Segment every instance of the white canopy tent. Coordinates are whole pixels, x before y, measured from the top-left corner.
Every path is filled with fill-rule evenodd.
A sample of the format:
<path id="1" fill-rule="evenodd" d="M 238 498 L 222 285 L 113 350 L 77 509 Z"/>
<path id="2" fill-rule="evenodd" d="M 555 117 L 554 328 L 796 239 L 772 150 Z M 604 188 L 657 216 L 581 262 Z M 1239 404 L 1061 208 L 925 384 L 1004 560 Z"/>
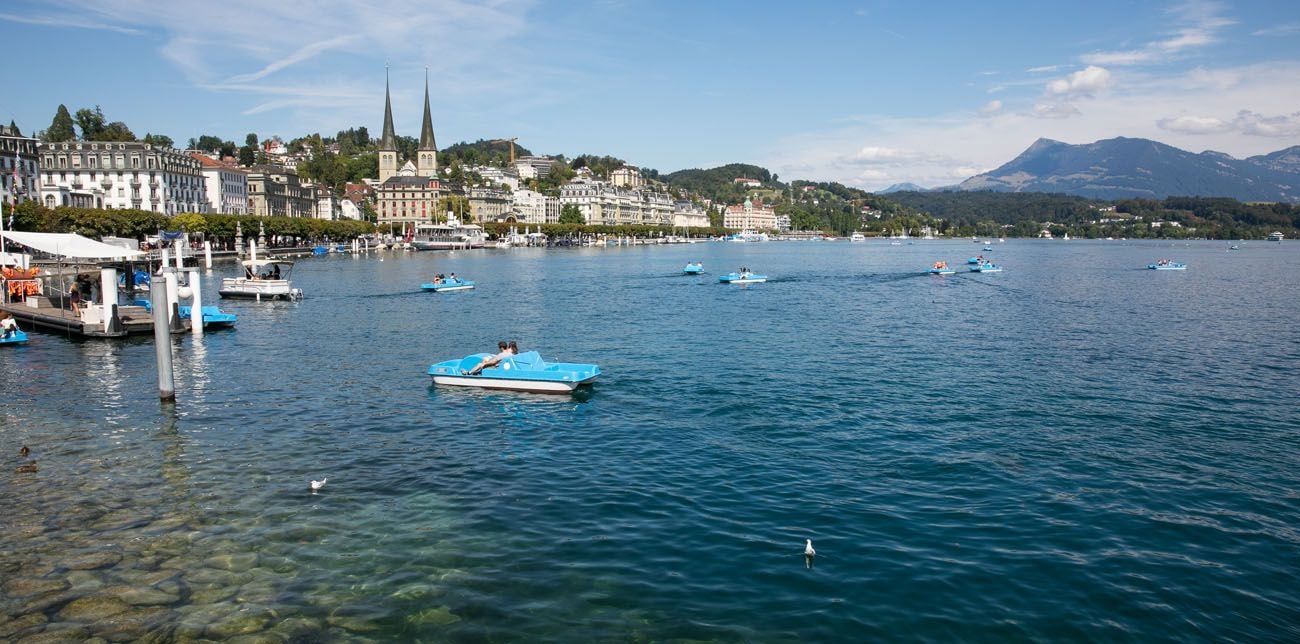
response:
<path id="1" fill-rule="evenodd" d="M 48 233 L 20 232 L 5 230 L 0 233 L 5 239 L 40 251 L 67 258 L 99 260 L 127 259 L 145 255 L 144 251 L 129 249 L 118 246 L 107 244 L 72 233 Z"/>

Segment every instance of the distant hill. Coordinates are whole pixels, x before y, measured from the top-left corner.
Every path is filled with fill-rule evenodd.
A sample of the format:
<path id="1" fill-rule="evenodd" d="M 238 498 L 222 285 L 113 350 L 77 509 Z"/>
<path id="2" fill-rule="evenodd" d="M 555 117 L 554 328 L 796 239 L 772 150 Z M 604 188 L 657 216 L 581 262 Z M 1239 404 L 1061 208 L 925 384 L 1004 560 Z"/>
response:
<path id="1" fill-rule="evenodd" d="M 891 185 L 889 187 L 876 191 L 876 194 L 888 194 L 898 192 L 926 192 L 928 189 L 913 183 L 905 182 Z"/>
<path id="2" fill-rule="evenodd" d="M 1074 195 L 1097 199 L 1151 198 L 1159 199 L 1171 196 L 1227 197 L 1243 201 L 1266 201 L 1300 203 L 1300 146 L 1242 161 L 1218 152 L 1193 153 L 1147 139 L 1118 137 L 1081 145 L 1073 145 L 1041 138 L 1010 162 L 990 172 L 971 177 L 957 186 L 962 191 L 1048 192 Z"/>
<path id="3" fill-rule="evenodd" d="M 776 176 L 766 169 L 759 166 L 736 163 L 709 169 L 685 169 L 660 176 L 661 180 L 676 188 L 681 188 L 713 200 L 728 203 L 741 203 L 747 192 L 753 188 L 734 181 L 738 178 L 756 179 L 765 188 L 783 189 L 784 185 L 779 183 Z"/>
<path id="4" fill-rule="evenodd" d="M 444 164 L 453 158 L 470 165 L 482 164 L 498 166 L 504 166 L 509 162 L 510 154 L 510 143 L 496 142 L 480 139 L 474 142 L 461 142 L 447 147 L 439 151 L 439 163 Z M 531 151 L 516 142 L 514 146 L 515 158 L 532 155 Z"/>

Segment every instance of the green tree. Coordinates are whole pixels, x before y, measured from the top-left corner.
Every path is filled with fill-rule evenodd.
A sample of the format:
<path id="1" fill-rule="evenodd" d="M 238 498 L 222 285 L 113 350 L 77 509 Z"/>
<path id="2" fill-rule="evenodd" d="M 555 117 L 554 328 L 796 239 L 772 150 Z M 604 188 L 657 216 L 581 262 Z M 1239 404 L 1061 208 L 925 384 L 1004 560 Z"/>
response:
<path id="1" fill-rule="evenodd" d="M 154 135 L 150 133 L 146 133 L 142 140 L 144 143 L 152 145 L 156 147 L 170 148 L 174 147 L 174 140 L 165 135 Z"/>
<path id="2" fill-rule="evenodd" d="M 258 137 L 256 133 L 250 133 L 246 135 L 245 146 L 252 148 L 258 147 L 259 143 Z"/>
<path id="3" fill-rule="evenodd" d="M 119 121 L 108 124 L 99 134 L 97 138 L 87 140 L 112 141 L 119 141 L 124 142 L 137 140 L 134 134 L 124 122 Z"/>
<path id="4" fill-rule="evenodd" d="M 563 224 L 584 224 L 585 220 L 576 204 L 564 204 L 561 210 L 558 223 Z"/>
<path id="5" fill-rule="evenodd" d="M 246 145 L 239 149 L 238 157 L 240 166 L 251 167 L 256 162 L 256 153 L 254 148 Z"/>
<path id="6" fill-rule="evenodd" d="M 210 135 L 201 135 L 196 139 L 191 139 L 190 142 L 191 149 L 199 150 L 209 152 L 216 152 L 222 147 L 223 143 L 222 139 L 218 137 Z"/>
<path id="7" fill-rule="evenodd" d="M 449 195 L 439 198 L 435 210 L 434 216 L 437 221 L 446 221 L 447 212 L 453 214 L 463 222 L 467 222 L 472 221 L 471 207 L 468 198 L 462 195 L 449 194 Z"/>
<path id="8" fill-rule="evenodd" d="M 100 107 L 96 105 L 94 109 L 84 108 L 78 110 L 75 115 L 74 120 L 80 132 L 80 138 L 84 141 L 98 141 L 106 128 L 106 119 Z"/>
<path id="9" fill-rule="evenodd" d="M 57 109 L 50 126 L 44 133 L 44 140 L 48 142 L 62 142 L 71 141 L 76 138 L 73 119 L 65 105 L 60 104 Z"/>

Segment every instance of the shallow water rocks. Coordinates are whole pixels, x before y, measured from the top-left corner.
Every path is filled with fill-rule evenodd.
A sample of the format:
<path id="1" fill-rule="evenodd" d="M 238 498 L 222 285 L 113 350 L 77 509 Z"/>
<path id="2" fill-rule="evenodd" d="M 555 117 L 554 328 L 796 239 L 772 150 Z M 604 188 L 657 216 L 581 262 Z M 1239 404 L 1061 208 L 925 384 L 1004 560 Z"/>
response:
<path id="1" fill-rule="evenodd" d="M 71 558 L 63 562 L 63 567 L 70 570 L 92 570 L 109 567 L 117 564 L 121 561 L 122 556 L 116 552 L 100 551 L 75 555 Z"/>
<path id="2" fill-rule="evenodd" d="M 206 630 L 206 636 L 211 638 L 224 639 L 261 632 L 275 615 L 271 610 L 263 607 L 248 605 L 227 615 L 223 618 L 209 625 Z"/>
<path id="3" fill-rule="evenodd" d="M 426 609 L 414 614 L 407 616 L 406 620 L 409 624 L 422 626 L 426 625 L 443 626 L 461 621 L 460 617 L 451 612 L 449 608 L 445 606 L 439 606 L 439 607 Z"/>
<path id="4" fill-rule="evenodd" d="M 33 632 L 42 628 L 49 621 L 43 613 L 32 613 L 23 615 L 0 624 L 0 639 L 4 639 L 13 638 Z"/>
<path id="5" fill-rule="evenodd" d="M 248 553 L 236 553 L 215 555 L 204 560 L 204 565 L 211 568 L 234 572 L 243 572 L 255 568 L 258 564 L 258 554 L 254 552 Z"/>
<path id="6" fill-rule="evenodd" d="M 214 604 L 228 599 L 236 594 L 238 587 L 221 585 L 215 585 L 204 587 L 191 589 L 190 600 L 194 605 L 201 605 Z"/>
<path id="7" fill-rule="evenodd" d="M 89 629 L 84 625 L 78 624 L 55 623 L 47 625 L 42 631 L 31 634 L 17 640 L 16 644 L 38 644 L 77 643 L 84 642 L 90 635 Z"/>
<path id="8" fill-rule="evenodd" d="M 149 634 L 162 635 L 165 629 L 168 633 L 173 628 L 169 624 L 175 619 L 175 612 L 163 607 L 147 607 L 145 608 L 133 608 L 96 622 L 93 626 L 94 634 L 111 642 L 130 641 L 137 641 Z"/>
<path id="9" fill-rule="evenodd" d="M 69 583 L 62 579 L 51 579 L 17 578 L 5 582 L 2 587 L 5 594 L 10 597 L 24 597 L 61 591 L 70 587 Z"/>
<path id="10" fill-rule="evenodd" d="M 65 620 L 83 622 L 97 621 L 124 611 L 130 608 L 128 604 L 117 597 L 105 595 L 93 595 L 74 600 L 66 605 L 59 612 L 59 617 Z"/>
<path id="11" fill-rule="evenodd" d="M 383 616 L 382 612 L 361 606 L 346 606 L 335 609 L 327 619 L 328 624 L 355 633 L 362 633 L 378 631 L 383 627 L 376 621 Z"/>
<path id="12" fill-rule="evenodd" d="M 119 599 L 132 606 L 152 606 L 173 604 L 179 600 L 179 595 L 168 593 L 156 588 L 144 587 L 128 589 L 118 594 Z"/>

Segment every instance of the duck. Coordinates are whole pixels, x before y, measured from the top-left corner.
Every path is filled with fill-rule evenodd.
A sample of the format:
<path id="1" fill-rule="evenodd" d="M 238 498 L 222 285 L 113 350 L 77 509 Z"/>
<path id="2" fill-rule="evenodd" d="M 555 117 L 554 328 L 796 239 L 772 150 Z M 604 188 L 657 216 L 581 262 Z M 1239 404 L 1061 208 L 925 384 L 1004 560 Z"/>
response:
<path id="1" fill-rule="evenodd" d="M 311 480 L 310 483 L 310 488 L 313 492 L 321 489 L 325 486 L 327 481 L 327 477 L 323 477 L 321 481 Z"/>
<path id="2" fill-rule="evenodd" d="M 16 468 L 16 473 L 36 473 L 38 470 L 37 464 L 34 461 Z"/>
<path id="3" fill-rule="evenodd" d="M 30 449 L 24 445 L 19 451 L 20 457 L 26 457 L 30 454 Z"/>

